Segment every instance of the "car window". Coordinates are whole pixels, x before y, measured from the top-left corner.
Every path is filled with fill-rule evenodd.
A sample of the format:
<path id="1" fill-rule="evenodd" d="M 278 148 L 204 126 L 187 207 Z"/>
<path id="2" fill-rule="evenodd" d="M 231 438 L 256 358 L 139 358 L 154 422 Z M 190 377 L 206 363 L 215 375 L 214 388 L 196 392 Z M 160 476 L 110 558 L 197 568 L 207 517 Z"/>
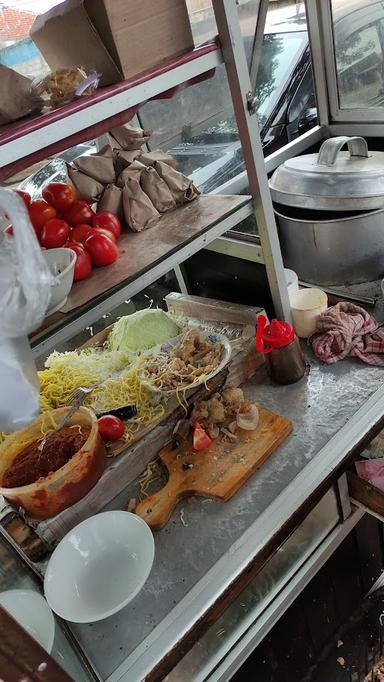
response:
<path id="1" fill-rule="evenodd" d="M 341 0 L 333 0 L 332 4 L 334 21 L 335 49 L 339 96 L 339 104 L 341 108 L 348 108 L 382 106 L 384 99 L 384 6 L 382 2 L 367 3 L 363 0 L 346 3 Z"/>
<path id="2" fill-rule="evenodd" d="M 288 79 L 291 77 L 293 68 L 298 61 L 307 43 L 307 33 L 304 31 L 296 33 L 284 33 L 266 34 L 264 38 L 259 68 L 257 77 L 255 93 L 258 102 L 257 113 L 260 127 L 264 125 L 268 117 L 271 113 L 275 104 L 280 97 Z"/>

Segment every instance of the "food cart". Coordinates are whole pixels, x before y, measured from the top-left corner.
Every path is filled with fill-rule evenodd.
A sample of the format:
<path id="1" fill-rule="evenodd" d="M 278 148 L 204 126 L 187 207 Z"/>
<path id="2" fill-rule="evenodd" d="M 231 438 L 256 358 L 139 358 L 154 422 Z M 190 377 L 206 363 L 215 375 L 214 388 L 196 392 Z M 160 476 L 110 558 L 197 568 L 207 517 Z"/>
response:
<path id="1" fill-rule="evenodd" d="M 52 655 L 76 680 L 101 679 L 109 682 L 149 680 L 228 680 L 269 632 L 274 624 L 366 512 L 381 517 L 384 512 L 384 494 L 350 473 L 352 460 L 379 434 L 384 424 L 384 393 L 381 368 L 348 361 L 325 366 L 305 347 L 304 354 L 312 369 L 303 381 L 287 386 L 273 385 L 262 366 L 244 384 L 247 396 L 272 412 L 285 416 L 293 425 L 293 433 L 228 502 L 197 499 L 182 503 L 165 528 L 155 532 L 155 563 L 146 584 L 132 603 L 108 619 L 90 624 L 66 623 L 56 625 L 58 633 Z M 123 235 L 123 246 L 131 257 L 105 277 L 100 269 L 92 279 L 92 296 L 85 283 L 75 284 L 65 311 L 52 313 L 30 339 L 36 360 L 70 339 L 174 268 L 182 292 L 187 297 L 188 289 L 179 266 L 203 248 L 264 264 L 277 319 L 291 320 L 291 312 L 268 176 L 286 160 L 318 148 L 325 139 L 338 136 L 364 136 L 372 149 L 380 149 L 384 126 L 378 88 L 369 107 L 370 91 L 362 102 L 351 95 L 353 60 L 341 66 L 337 43 L 343 39 L 335 18 L 342 0 L 305 0 L 319 124 L 265 159 L 262 152 L 253 94 L 268 2 L 259 1 L 253 55 L 250 69 L 244 49 L 237 5 L 233 0 L 212 0 L 219 38 L 148 71 L 97 91 L 89 97 L 0 131 L 1 175 L 3 180 L 33 163 L 129 121 L 140 104 L 209 73 L 224 62 L 247 170 L 226 183 L 219 190 L 179 209 L 176 219 L 171 213 L 163 231 Z M 97 511 L 126 508 L 127 499 L 135 495 L 135 482 L 152 459 L 158 432 L 131 447 L 129 465 L 110 477 L 113 492 L 88 509 L 67 518 L 60 531 Z M 37 591 L 46 564 L 29 560 L 4 528 L 2 587 L 28 586 Z M 257 220 L 258 240 L 247 246 L 226 236 L 229 230 L 253 214 Z M 344 296 L 357 300 L 380 296 L 379 281 L 342 288 Z M 361 1 L 347 0 L 356 31 L 366 6 Z M 374 90 L 379 65 L 367 63 L 362 79 L 367 71 Z M 382 322 L 383 307 L 378 299 L 374 315 Z M 378 22 L 384 19 L 381 3 L 377 3 Z M 48 522 L 45 533 L 54 531 Z M 183 222 L 182 233 L 175 227 Z"/>

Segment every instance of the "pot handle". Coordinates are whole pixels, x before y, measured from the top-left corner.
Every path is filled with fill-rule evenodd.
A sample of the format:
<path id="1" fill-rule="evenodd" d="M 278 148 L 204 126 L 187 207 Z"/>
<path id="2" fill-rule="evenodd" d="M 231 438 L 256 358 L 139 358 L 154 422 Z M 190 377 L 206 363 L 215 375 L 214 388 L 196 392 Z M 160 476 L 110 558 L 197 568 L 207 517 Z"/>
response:
<path id="1" fill-rule="evenodd" d="M 345 136 L 337 136 L 339 137 L 329 138 L 323 143 L 321 147 L 316 161 L 316 165 L 322 165 L 331 166 L 335 164 L 339 152 L 346 143 L 351 156 L 369 157 L 367 141 L 363 138 L 358 136 L 351 137 Z"/>

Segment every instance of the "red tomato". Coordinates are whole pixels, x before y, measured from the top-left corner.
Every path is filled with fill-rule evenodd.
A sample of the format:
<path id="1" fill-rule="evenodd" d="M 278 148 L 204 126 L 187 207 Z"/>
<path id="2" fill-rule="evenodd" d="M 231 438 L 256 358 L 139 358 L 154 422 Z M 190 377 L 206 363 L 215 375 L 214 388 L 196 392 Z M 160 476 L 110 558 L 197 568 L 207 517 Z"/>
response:
<path id="1" fill-rule="evenodd" d="M 71 236 L 71 240 L 76 242 L 83 243 L 92 230 L 91 226 L 87 224 L 82 224 L 80 223 L 73 228 Z"/>
<path id="2" fill-rule="evenodd" d="M 118 249 L 113 239 L 102 234 L 95 234 L 92 229 L 91 233 L 87 238 L 84 245 L 91 257 L 93 265 L 98 266 L 98 267 L 108 265 L 114 262 L 118 257 Z"/>
<path id="3" fill-rule="evenodd" d="M 92 269 L 92 263 L 91 259 L 89 255 L 82 245 L 76 242 L 69 241 L 65 243 L 64 248 L 69 248 L 75 252 L 77 257 L 75 266 L 74 275 L 74 280 L 76 281 L 85 279 L 90 276 Z"/>
<path id="4" fill-rule="evenodd" d="M 118 417 L 111 415 L 104 415 L 98 419 L 98 424 L 99 432 L 101 436 L 104 440 L 111 441 L 115 441 L 121 439 L 125 431 L 125 427 L 124 423 Z"/>
<path id="5" fill-rule="evenodd" d="M 38 234 L 45 223 L 52 219 L 56 217 L 56 212 L 55 208 L 42 199 L 43 200 L 36 200 L 31 202 L 28 209 L 31 222 Z"/>
<path id="6" fill-rule="evenodd" d="M 110 239 L 114 242 L 116 243 L 116 237 L 110 230 L 99 227 L 93 227 L 95 228 L 91 228 L 90 234 L 101 234 L 108 237 Z"/>
<path id="7" fill-rule="evenodd" d="M 73 203 L 65 214 L 65 218 L 68 222 L 70 224 L 74 226 L 78 224 L 91 224 L 92 219 L 95 214 L 90 205 L 86 201 L 80 200 Z"/>
<path id="8" fill-rule="evenodd" d="M 66 221 L 57 218 L 53 218 L 45 223 L 41 230 L 40 239 L 40 244 L 49 249 L 62 247 L 67 240 L 70 234 L 70 227 Z"/>
<path id="9" fill-rule="evenodd" d="M 212 440 L 197 420 L 194 427 L 193 438 L 193 449 L 197 451 L 202 451 L 208 448 L 212 444 Z"/>
<path id="10" fill-rule="evenodd" d="M 52 182 L 43 188 L 42 195 L 45 200 L 53 206 L 60 213 L 65 213 L 75 201 L 76 197 L 76 191 L 72 185 L 60 182 Z"/>
<path id="11" fill-rule="evenodd" d="M 120 236 L 121 232 L 121 224 L 119 219 L 116 214 L 108 211 L 102 211 L 94 216 L 92 220 L 92 225 L 95 227 L 102 228 L 108 230 L 113 233 L 116 239 Z"/>
<path id="12" fill-rule="evenodd" d="M 16 192 L 23 200 L 26 206 L 29 207 L 29 206 L 31 202 L 31 196 L 29 193 L 22 190 L 16 190 Z"/>

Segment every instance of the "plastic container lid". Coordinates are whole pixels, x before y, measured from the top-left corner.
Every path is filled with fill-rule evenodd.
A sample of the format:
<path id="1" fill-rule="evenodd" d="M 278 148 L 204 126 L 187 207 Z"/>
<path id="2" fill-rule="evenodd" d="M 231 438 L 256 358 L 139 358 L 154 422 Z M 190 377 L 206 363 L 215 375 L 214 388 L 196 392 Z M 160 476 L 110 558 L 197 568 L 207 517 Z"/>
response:
<path id="1" fill-rule="evenodd" d="M 258 316 L 258 322 L 256 340 L 256 349 L 260 352 L 265 354 L 270 352 L 274 349 L 285 347 L 291 343 L 295 338 L 295 332 L 292 326 L 287 322 L 273 319 L 271 323 L 267 326 L 267 318 L 263 315 Z"/>

